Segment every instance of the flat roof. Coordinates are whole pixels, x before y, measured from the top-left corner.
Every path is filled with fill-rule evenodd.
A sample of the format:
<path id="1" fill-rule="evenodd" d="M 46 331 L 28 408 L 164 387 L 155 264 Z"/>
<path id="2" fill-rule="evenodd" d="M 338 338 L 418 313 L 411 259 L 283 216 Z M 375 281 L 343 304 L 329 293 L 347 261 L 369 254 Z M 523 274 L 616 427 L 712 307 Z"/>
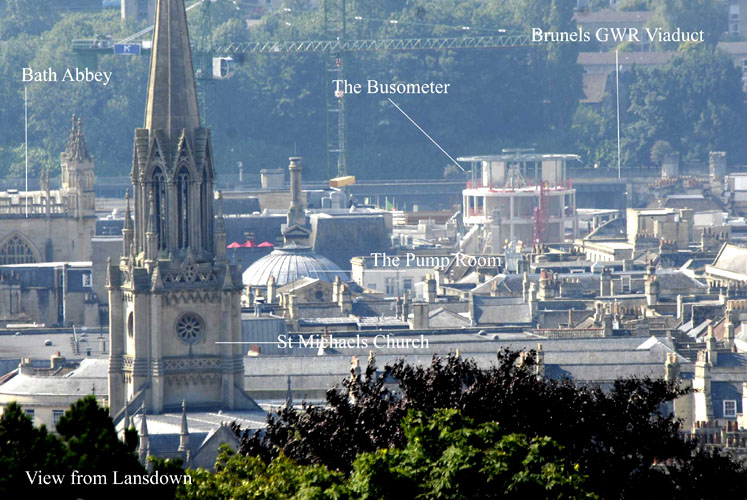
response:
<path id="1" fill-rule="evenodd" d="M 0 265 L 0 268 L 37 268 L 60 267 L 67 265 L 68 267 L 79 268 L 88 268 L 92 266 L 92 261 L 80 261 L 78 262 L 50 262 L 32 263 L 16 264 L 4 265 Z"/>
<path id="2" fill-rule="evenodd" d="M 659 209 L 641 209 L 637 210 L 639 215 L 667 215 L 676 214 L 677 210 L 670 208 L 663 208 Z"/>
<path id="3" fill-rule="evenodd" d="M 574 160 L 579 160 L 581 156 L 574 154 L 546 154 L 524 153 L 519 153 L 513 154 L 510 153 L 506 154 L 487 155 L 458 157 L 457 161 L 473 162 L 488 161 L 537 161 L 557 159 Z"/>

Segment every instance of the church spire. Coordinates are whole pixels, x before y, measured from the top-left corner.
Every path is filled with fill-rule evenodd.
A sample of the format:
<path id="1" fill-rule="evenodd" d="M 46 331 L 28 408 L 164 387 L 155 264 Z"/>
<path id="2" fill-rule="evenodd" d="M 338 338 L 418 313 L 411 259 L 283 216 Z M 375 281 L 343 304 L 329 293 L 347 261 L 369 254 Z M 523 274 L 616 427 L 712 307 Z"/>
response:
<path id="1" fill-rule="evenodd" d="M 186 452 L 189 446 L 189 433 L 187 420 L 186 407 L 186 400 L 182 399 L 182 404 L 181 426 L 180 433 L 180 442 L 178 450 L 180 452 Z"/>
<path id="2" fill-rule="evenodd" d="M 181 130 L 186 129 L 189 135 L 200 127 L 200 122 L 184 0 L 157 0 L 155 27 L 149 77 L 145 123 L 145 128 L 150 130 L 165 129 L 172 140 L 176 140 Z"/>
<path id="3" fill-rule="evenodd" d="M 72 117 L 72 126 L 66 147 L 65 152 L 68 158 L 72 160 L 89 160 L 91 159 L 82 130 L 82 119 L 73 114 Z"/>
<path id="4" fill-rule="evenodd" d="M 125 257 L 129 255 L 133 241 L 133 225 L 131 213 L 130 194 L 129 188 L 126 192 L 126 208 L 124 218 L 124 226 L 122 231 L 123 239 L 123 244 L 122 257 Z"/>
<path id="5" fill-rule="evenodd" d="M 139 440 L 139 454 L 141 463 L 145 464 L 148 456 L 150 455 L 150 445 L 148 431 L 147 427 L 146 412 L 146 408 L 144 402 L 142 406 L 142 413 L 140 425 Z"/>

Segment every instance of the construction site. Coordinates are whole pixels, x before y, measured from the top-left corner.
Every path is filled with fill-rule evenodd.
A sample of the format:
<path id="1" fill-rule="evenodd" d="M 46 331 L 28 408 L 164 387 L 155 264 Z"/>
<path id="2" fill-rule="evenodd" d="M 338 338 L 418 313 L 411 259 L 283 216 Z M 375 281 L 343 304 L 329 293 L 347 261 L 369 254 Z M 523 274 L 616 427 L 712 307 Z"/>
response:
<path id="1" fill-rule="evenodd" d="M 482 228 L 483 240 L 491 245 L 493 252 L 500 252 L 505 242 L 532 244 L 563 242 L 578 235 L 578 225 L 576 207 L 576 193 L 567 177 L 568 163 L 578 161 L 579 156 L 568 154 L 536 154 L 534 150 L 520 149 L 505 149 L 499 155 L 460 157 L 458 161 L 469 163 L 471 167 L 471 179 L 462 193 L 463 219 L 466 229 L 476 231 Z"/>

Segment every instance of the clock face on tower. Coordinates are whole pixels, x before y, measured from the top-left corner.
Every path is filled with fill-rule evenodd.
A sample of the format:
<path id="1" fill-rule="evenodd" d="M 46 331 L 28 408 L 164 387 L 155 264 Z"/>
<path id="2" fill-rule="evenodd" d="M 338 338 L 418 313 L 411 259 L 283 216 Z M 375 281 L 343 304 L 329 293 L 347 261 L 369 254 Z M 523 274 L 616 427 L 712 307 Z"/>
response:
<path id="1" fill-rule="evenodd" d="M 188 312 L 180 315 L 177 319 L 175 325 L 175 332 L 178 338 L 183 342 L 190 345 L 195 344 L 202 340 L 204 333 L 204 323 L 201 317 L 194 313 Z"/>

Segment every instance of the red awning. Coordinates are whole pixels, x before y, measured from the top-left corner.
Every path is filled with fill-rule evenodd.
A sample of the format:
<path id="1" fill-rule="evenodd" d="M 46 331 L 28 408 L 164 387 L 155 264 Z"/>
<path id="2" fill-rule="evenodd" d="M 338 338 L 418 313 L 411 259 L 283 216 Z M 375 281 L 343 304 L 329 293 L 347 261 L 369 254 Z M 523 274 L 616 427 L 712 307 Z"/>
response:
<path id="1" fill-rule="evenodd" d="M 258 246 L 251 241 L 246 241 L 245 243 L 240 246 L 247 248 L 252 248 Z"/>
<path id="2" fill-rule="evenodd" d="M 241 247 L 242 245 L 237 242 L 230 243 L 232 244 L 227 245 L 227 248 L 232 249 Z"/>
<path id="3" fill-rule="evenodd" d="M 267 241 L 266 241 L 264 242 L 263 242 L 258 245 L 257 246 L 261 248 L 273 247 L 275 246 L 274 244 Z"/>

